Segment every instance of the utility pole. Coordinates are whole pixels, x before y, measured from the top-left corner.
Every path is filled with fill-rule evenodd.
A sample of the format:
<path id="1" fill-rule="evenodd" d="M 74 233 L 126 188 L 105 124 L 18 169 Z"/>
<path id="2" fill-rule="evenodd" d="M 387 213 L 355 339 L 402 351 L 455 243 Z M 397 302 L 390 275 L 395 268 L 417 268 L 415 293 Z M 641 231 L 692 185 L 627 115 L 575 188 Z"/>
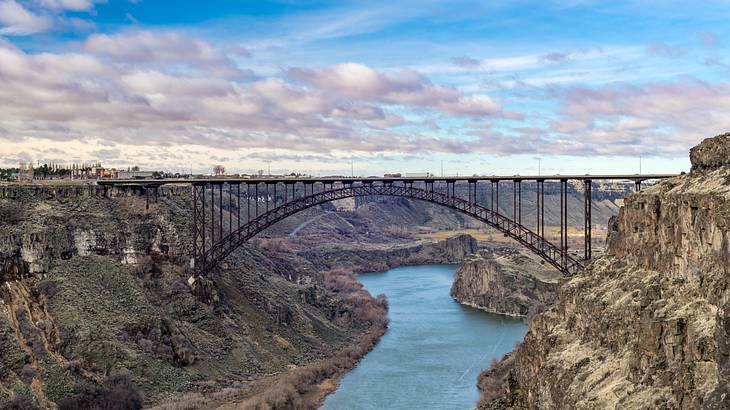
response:
<path id="1" fill-rule="evenodd" d="M 444 171 L 443 160 L 441 160 L 441 177 L 444 177 Z"/>
<path id="2" fill-rule="evenodd" d="M 354 177 L 354 158 L 351 158 L 351 177 Z"/>
<path id="3" fill-rule="evenodd" d="M 642 172 L 642 157 L 640 154 L 639 159 L 639 173 L 641 176 Z"/>
<path id="4" fill-rule="evenodd" d="M 271 169 L 270 165 L 272 161 L 270 160 L 266 160 L 265 162 L 267 163 L 268 167 L 268 175 L 271 176 Z"/>

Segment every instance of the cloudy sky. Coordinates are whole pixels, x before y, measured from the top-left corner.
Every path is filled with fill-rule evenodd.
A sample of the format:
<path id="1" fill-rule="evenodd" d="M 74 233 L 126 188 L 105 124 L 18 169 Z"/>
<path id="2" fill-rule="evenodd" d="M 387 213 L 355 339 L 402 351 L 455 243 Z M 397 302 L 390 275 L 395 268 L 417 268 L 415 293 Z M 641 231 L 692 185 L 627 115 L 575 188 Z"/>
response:
<path id="1" fill-rule="evenodd" d="M 516 0 L 464 1 L 401 0 L 350 2 L 345 0 L 283 1 L 25 0 L 0 0 L 0 166 L 14 165 L 23 160 L 45 161 L 98 160 L 109 166 L 208 172 L 218 162 L 234 172 L 250 172 L 271 166 L 273 172 L 294 171 L 315 174 L 348 174 L 375 175 L 387 172 L 440 172 L 441 160 L 447 174 L 534 174 L 541 159 L 542 173 L 638 173 L 640 156 L 644 172 L 677 172 L 688 169 L 687 150 L 702 139 L 730 129 L 730 0 L 667 1 Z"/>

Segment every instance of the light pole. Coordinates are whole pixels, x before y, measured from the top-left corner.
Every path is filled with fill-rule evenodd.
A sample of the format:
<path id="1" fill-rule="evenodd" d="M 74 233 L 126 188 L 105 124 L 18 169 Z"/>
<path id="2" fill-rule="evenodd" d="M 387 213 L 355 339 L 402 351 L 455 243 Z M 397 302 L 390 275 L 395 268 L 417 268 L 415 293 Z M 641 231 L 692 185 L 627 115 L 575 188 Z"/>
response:
<path id="1" fill-rule="evenodd" d="M 639 173 L 641 176 L 642 172 L 642 157 L 640 154 L 639 159 Z"/>

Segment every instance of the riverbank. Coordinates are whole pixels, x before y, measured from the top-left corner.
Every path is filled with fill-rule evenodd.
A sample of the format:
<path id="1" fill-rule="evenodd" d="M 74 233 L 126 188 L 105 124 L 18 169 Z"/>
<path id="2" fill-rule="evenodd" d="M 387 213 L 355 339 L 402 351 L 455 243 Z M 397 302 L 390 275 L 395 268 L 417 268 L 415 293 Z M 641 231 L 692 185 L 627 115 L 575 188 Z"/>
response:
<path id="1" fill-rule="evenodd" d="M 261 241 L 257 244 L 274 260 L 286 259 L 293 252 L 312 263 L 318 278 L 326 289 L 345 302 L 345 308 L 353 314 L 347 321 L 357 324 L 367 324 L 367 330 L 354 336 L 344 347 L 330 357 L 268 377 L 262 381 L 249 383 L 242 387 L 225 389 L 203 393 L 191 393 L 165 401 L 152 409 L 159 410 L 172 410 L 189 403 L 195 402 L 194 408 L 222 409 L 275 408 L 316 408 L 322 403 L 326 396 L 336 390 L 340 378 L 355 366 L 360 359 L 370 351 L 387 329 L 387 300 L 381 297 L 372 297 L 358 280 L 357 274 L 381 271 L 394 267 L 423 264 L 457 263 L 477 249 L 477 242 L 471 236 L 462 235 L 440 241 L 420 241 L 411 245 L 403 244 L 387 246 L 383 245 L 367 247 L 322 246 L 298 252 L 282 245 L 281 241 Z M 284 392 L 287 400 L 279 400 L 280 392 Z"/>
<path id="2" fill-rule="evenodd" d="M 400 267 L 383 272 L 358 275 L 360 280 L 372 293 L 383 293 L 388 296 L 390 325 L 388 331 L 373 350 L 364 357 L 357 367 L 343 377 L 338 390 L 326 398 L 323 410 L 347 409 L 352 410 L 381 409 L 409 410 L 415 408 L 442 409 L 469 408 L 476 400 L 478 393 L 474 382 L 481 369 L 487 367 L 492 359 L 496 359 L 513 348 L 514 343 L 522 339 L 526 327 L 521 320 L 488 313 L 461 305 L 450 298 L 449 291 L 454 273 L 458 266 L 453 265 L 429 265 Z"/>

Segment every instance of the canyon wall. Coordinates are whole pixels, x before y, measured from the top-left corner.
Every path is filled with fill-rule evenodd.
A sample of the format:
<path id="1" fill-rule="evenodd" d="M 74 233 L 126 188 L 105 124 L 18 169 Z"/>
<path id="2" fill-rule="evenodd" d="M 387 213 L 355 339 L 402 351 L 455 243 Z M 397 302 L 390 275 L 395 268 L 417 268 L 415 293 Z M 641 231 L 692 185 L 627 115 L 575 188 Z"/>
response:
<path id="1" fill-rule="evenodd" d="M 189 190 L 162 189 L 146 210 L 146 197 L 139 192 L 106 192 L 98 187 L 48 188 L 14 186 L 5 188 L 0 203 L 0 399 L 0 404 L 22 394 L 47 409 L 74 395 L 78 386 L 97 386 L 110 373 L 129 373 L 149 404 L 180 391 L 208 391 L 251 381 L 332 355 L 370 326 L 357 318 L 358 307 L 325 288 L 310 262 L 291 253 L 273 253 L 247 245 L 236 251 L 226 263 L 202 281 L 207 296 L 205 303 L 195 296 L 186 281 L 189 276 L 190 223 Z"/>
<path id="2" fill-rule="evenodd" d="M 451 292 L 452 297 L 458 302 L 494 313 L 523 317 L 539 312 L 553 303 L 560 273 L 556 270 L 525 250 L 512 247 L 492 245 L 467 258 L 456 273 Z"/>
<path id="3" fill-rule="evenodd" d="M 554 307 L 535 317 L 522 344 L 500 364 L 482 374 L 479 385 L 483 392 L 478 408 L 587 409 L 608 408 L 637 409 L 658 408 L 665 409 L 730 408 L 730 397 L 728 393 L 730 312 L 730 200 L 730 136 L 724 135 L 706 141 L 692 150 L 693 172 L 665 181 L 628 197 L 616 220 L 612 221 L 608 254 L 595 261 L 584 271 L 560 284 Z"/>

